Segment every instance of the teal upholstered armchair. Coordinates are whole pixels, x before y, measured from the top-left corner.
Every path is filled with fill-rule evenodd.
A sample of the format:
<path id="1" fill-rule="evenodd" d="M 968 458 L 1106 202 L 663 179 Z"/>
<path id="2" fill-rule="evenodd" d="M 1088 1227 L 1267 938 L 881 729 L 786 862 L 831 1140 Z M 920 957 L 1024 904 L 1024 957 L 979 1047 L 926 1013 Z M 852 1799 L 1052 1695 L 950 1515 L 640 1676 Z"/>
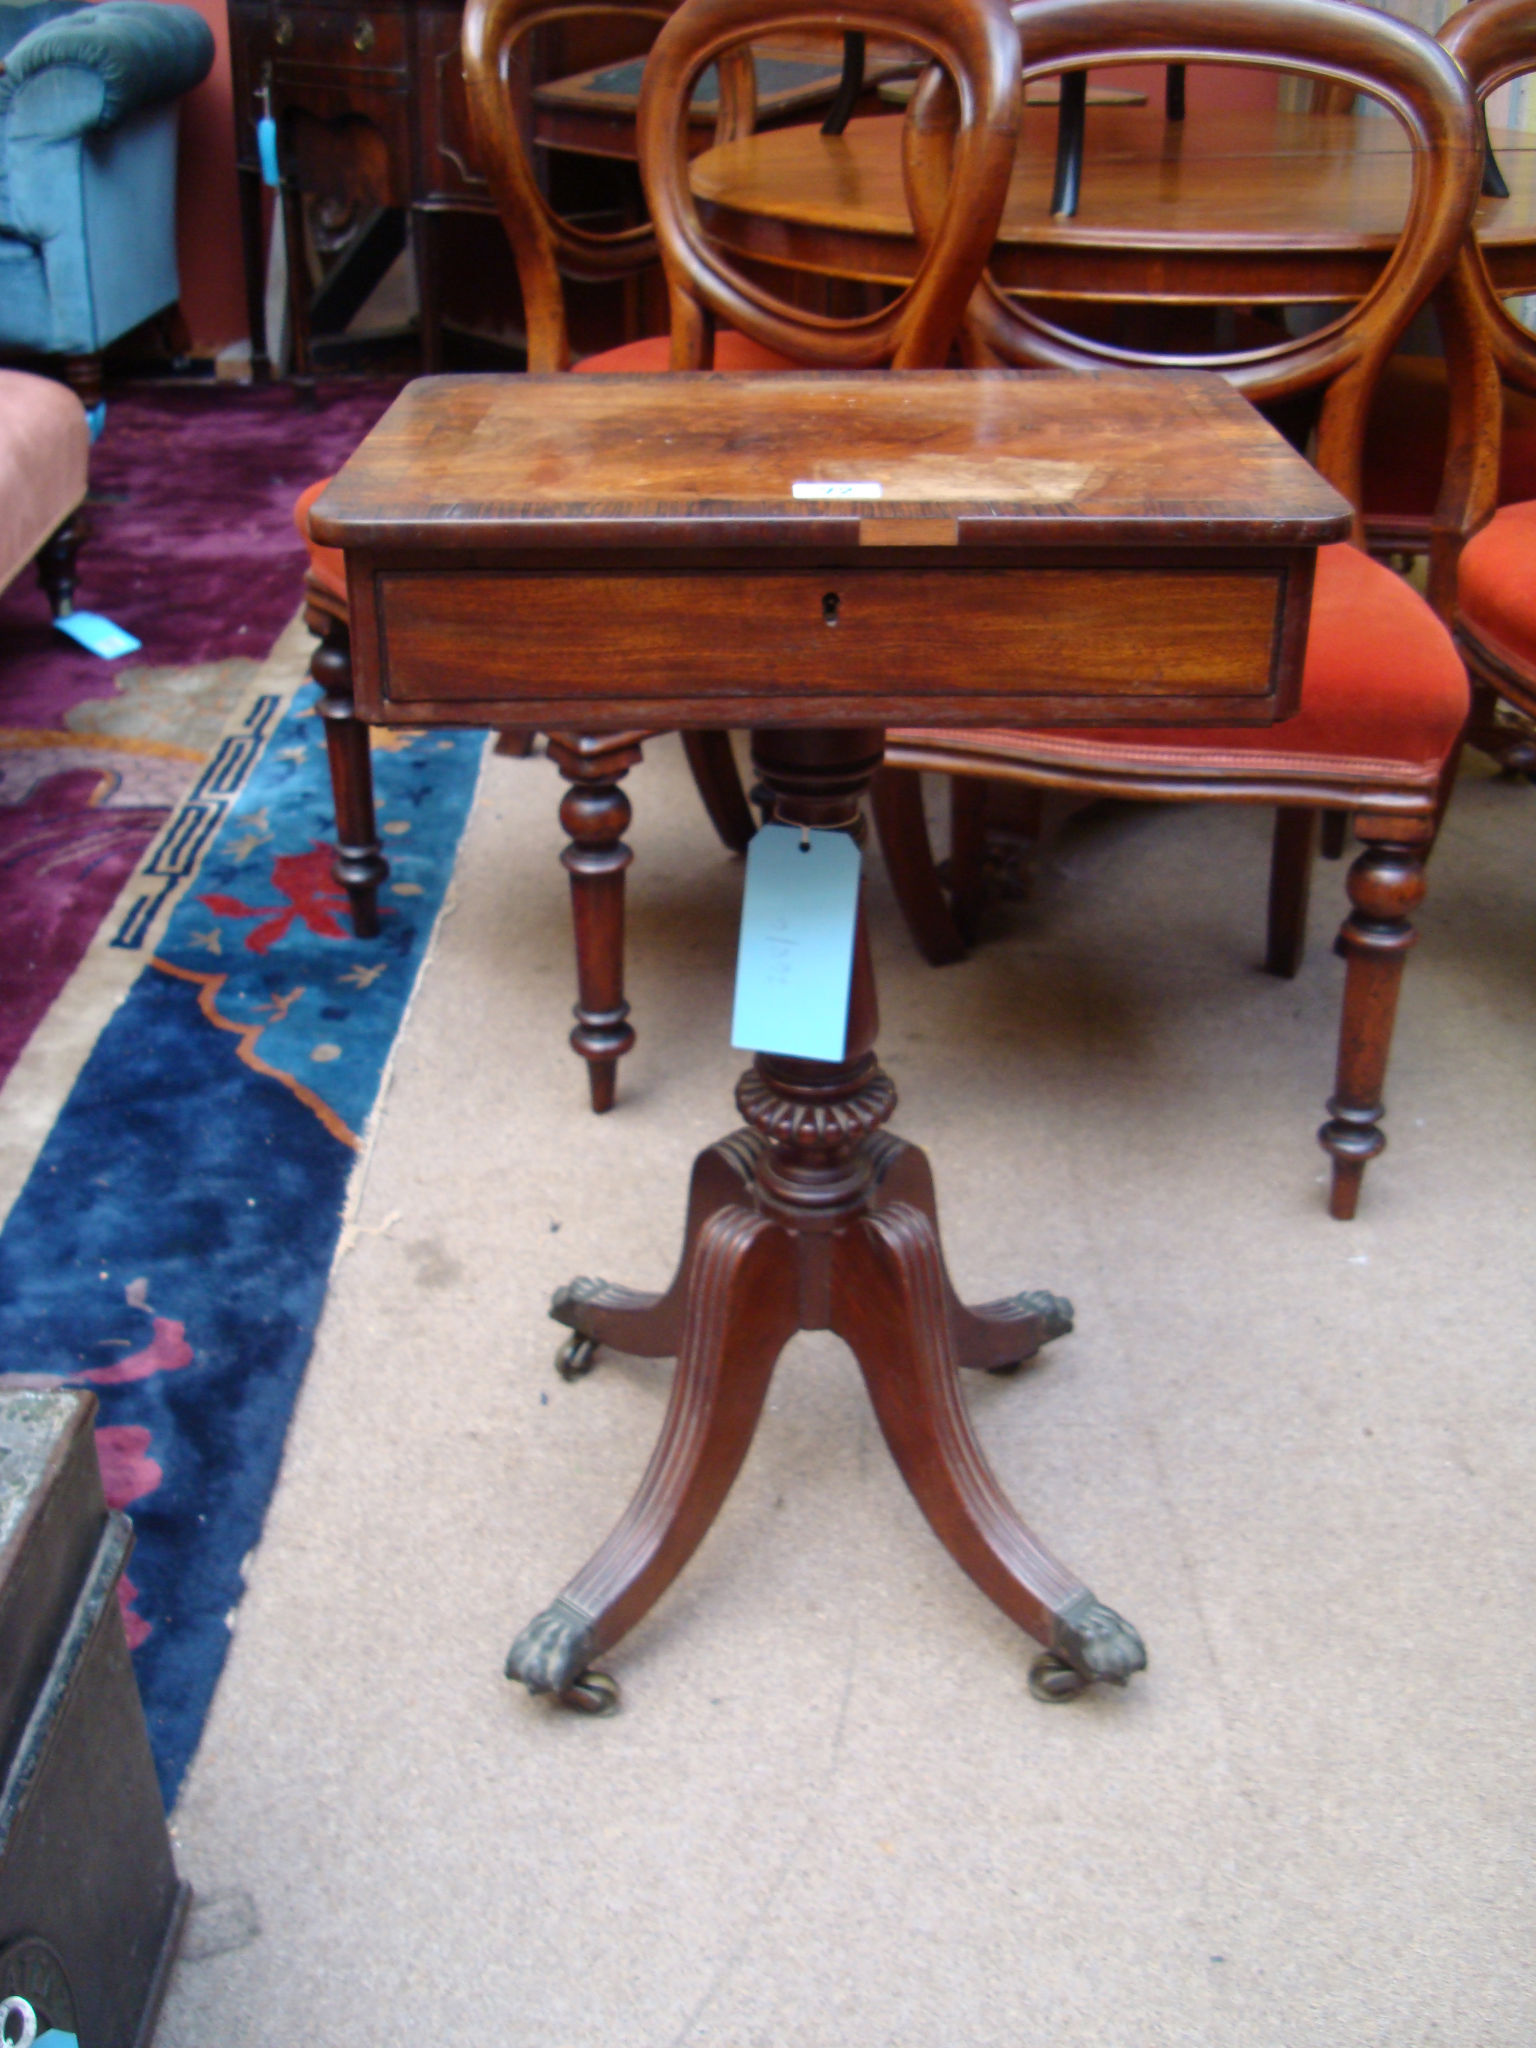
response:
<path id="1" fill-rule="evenodd" d="M 66 374 L 89 404 L 99 398 L 99 355 L 108 343 L 174 302 L 179 292 L 175 253 L 176 103 L 210 68 L 215 47 L 209 27 L 193 9 L 145 0 L 43 0 L 35 5 L 0 4 L 0 353 L 63 357 Z"/>

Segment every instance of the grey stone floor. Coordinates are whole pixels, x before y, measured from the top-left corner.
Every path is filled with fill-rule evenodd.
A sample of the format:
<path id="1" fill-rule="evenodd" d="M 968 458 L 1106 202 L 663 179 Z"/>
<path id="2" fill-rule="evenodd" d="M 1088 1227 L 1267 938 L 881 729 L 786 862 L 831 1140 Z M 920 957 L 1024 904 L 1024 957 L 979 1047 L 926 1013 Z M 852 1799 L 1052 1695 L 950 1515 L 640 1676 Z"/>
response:
<path id="1" fill-rule="evenodd" d="M 528 1699 L 499 1676 L 508 1640 L 586 1557 L 629 1497 L 660 1422 L 668 1367 L 615 1358 L 575 1387 L 555 1378 L 548 1292 L 578 1271 L 659 1286 L 671 1271 L 690 1156 L 732 1124 L 727 1026 L 739 869 L 715 847 L 671 742 L 633 777 L 631 992 L 640 1034 L 611 1117 L 593 1120 L 566 1045 L 571 948 L 548 762 L 490 760 L 443 927 L 402 1042 L 219 1695 L 174 1821 L 180 1861 L 200 1897 L 158 2038 L 161 2048 L 541 2043 L 550 2048 L 1079 2048 L 1524 2047 L 1536 2034 L 1533 1929 L 1532 1226 L 1536 1216 L 1536 791 L 1469 772 L 1438 855 L 1397 1033 L 1387 1151 L 1353 1226 L 1328 1220 L 1314 1132 L 1331 1079 L 1342 875 L 1319 871 L 1311 957 L 1292 985 L 1258 973 L 1268 820 L 1215 809 L 1096 811 L 1067 829 L 1035 892 L 963 966 L 935 973 L 911 953 L 872 858 L 872 920 L 900 1129 L 935 1159 L 952 1267 L 969 1294 L 1048 1284 L 1074 1296 L 1079 1326 L 1027 1375 L 970 1389 L 977 1431 L 1026 1517 L 1148 1639 L 1151 1669 L 1127 1691 L 1046 1708 L 1025 1690 L 1031 1646 L 970 1587 L 931 1537 L 887 1460 L 850 1358 L 833 1339 L 801 1337 L 786 1352 L 755 1448 L 716 1530 L 673 1590 L 611 1658 L 626 1710 L 591 1722 Z"/>

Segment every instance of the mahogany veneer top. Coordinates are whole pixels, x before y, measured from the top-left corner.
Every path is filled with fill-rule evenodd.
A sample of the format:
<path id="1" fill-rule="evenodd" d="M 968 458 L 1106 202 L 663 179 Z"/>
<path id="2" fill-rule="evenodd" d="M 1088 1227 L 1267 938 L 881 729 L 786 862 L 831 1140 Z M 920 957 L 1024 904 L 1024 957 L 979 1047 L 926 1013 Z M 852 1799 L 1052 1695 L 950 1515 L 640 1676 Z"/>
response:
<path id="1" fill-rule="evenodd" d="M 1342 538 L 1350 521 L 1347 503 L 1227 384 L 1207 373 L 872 372 L 832 373 L 449 377 L 422 380 L 407 387 L 311 511 L 314 534 L 327 545 L 387 552 L 501 551 L 543 546 L 820 549 L 901 545 L 1012 546 L 1312 545 Z M 880 482 L 880 501 L 805 501 L 792 497 L 794 482 Z"/>

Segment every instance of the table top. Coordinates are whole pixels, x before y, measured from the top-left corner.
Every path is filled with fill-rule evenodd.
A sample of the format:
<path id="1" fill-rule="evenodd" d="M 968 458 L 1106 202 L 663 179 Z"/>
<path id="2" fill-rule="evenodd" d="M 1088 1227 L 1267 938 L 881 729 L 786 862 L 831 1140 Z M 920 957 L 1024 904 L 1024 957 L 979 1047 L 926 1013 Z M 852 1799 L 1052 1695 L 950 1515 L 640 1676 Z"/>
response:
<path id="1" fill-rule="evenodd" d="M 1134 372 L 1101 375 L 879 371 L 717 375 L 442 377 L 409 385 L 311 510 L 312 531 L 324 545 L 433 555 L 534 547 L 812 549 L 893 546 L 1306 546 L 1340 538 L 1348 528 L 1347 503 L 1221 379 L 1202 373 Z"/>
<path id="2" fill-rule="evenodd" d="M 1055 165 L 1055 116 L 1027 110 L 993 269 L 1000 284 L 1048 296 L 1244 303 L 1356 298 L 1368 290 L 1398 236 L 1406 209 L 1411 168 L 1402 131 L 1390 118 L 1271 113 L 1195 114 L 1173 124 L 1158 110 L 1103 108 L 1088 118 L 1080 207 L 1071 219 L 1053 219 L 1049 205 Z M 902 181 L 899 129 L 891 121 L 853 121 L 840 139 L 802 128 L 763 133 L 708 151 L 695 160 L 690 177 L 709 231 L 737 253 L 833 275 L 896 281 L 910 277 L 917 261 Z M 1536 146 L 1527 134 L 1500 131 L 1493 137 L 1511 197 L 1481 202 L 1475 223 L 1498 289 L 1536 289 Z"/>

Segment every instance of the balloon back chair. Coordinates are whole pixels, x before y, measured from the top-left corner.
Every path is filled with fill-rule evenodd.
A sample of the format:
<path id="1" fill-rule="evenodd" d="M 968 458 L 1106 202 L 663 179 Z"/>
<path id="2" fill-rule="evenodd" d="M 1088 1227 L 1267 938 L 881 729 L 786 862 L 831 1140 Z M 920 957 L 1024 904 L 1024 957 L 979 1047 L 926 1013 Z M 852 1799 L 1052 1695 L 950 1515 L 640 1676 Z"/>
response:
<path id="1" fill-rule="evenodd" d="M 661 371 L 669 365 L 670 341 L 662 334 L 573 361 L 564 284 L 636 278 L 656 262 L 656 243 L 648 221 L 607 230 L 562 217 L 547 198 L 533 165 L 522 118 L 528 39 L 545 24 L 592 16 L 659 28 L 672 10 L 638 0 L 470 0 L 463 17 L 462 48 L 472 130 L 515 260 L 524 305 L 529 373 Z M 620 784 L 653 733 L 627 730 L 603 735 L 550 733 L 547 748 L 569 785 L 559 814 L 569 842 L 560 856 L 570 876 L 578 990 L 571 1044 L 587 1063 L 592 1109 L 602 1113 L 614 1104 L 618 1061 L 636 1040 L 623 990 L 624 875 L 633 855 L 623 839 L 632 808 Z M 305 618 L 319 638 L 310 673 L 321 688 L 339 836 L 333 872 L 348 896 L 354 930 L 366 938 L 378 933 L 378 892 L 388 875 L 374 816 L 368 731 L 354 714 L 345 572 L 341 552 L 321 546 L 309 533 L 308 512 L 330 478 L 306 488 L 294 512 L 308 551 Z M 717 833 L 730 851 L 743 851 L 754 830 L 726 732 L 691 732 L 681 735 L 697 787 Z M 721 70 L 715 140 L 752 132 L 755 115 L 755 76 L 746 51 Z M 782 359 L 741 336 L 722 335 L 719 354 L 721 368 L 782 369 Z M 528 753 L 533 735 L 509 731 L 498 744 L 503 753 Z"/>
<path id="2" fill-rule="evenodd" d="M 928 847 L 918 771 L 1097 796 L 1276 805 L 1266 966 L 1291 976 L 1300 962 L 1317 813 L 1350 815 L 1363 848 L 1348 874 L 1351 908 L 1336 942 L 1347 963 L 1336 1085 L 1319 1138 L 1332 1159 L 1329 1210 L 1341 1220 L 1354 1215 L 1364 1168 L 1383 1149 L 1381 1093 L 1402 972 L 1446 771 L 1467 714 L 1467 683 L 1447 630 L 1417 593 L 1356 543 L 1320 549 L 1300 712 L 1271 730 L 891 731 L 886 770 L 876 788 L 876 815 L 898 893 L 918 944 L 936 961 L 965 950 Z M 1412 186 L 1398 243 L 1369 294 L 1319 331 L 1216 357 L 1155 357 L 1077 336 L 983 280 L 967 316 L 967 352 L 974 363 L 1082 370 L 1139 365 L 1213 368 L 1259 404 L 1319 393 L 1314 461 L 1358 508 L 1363 430 L 1375 383 L 1402 329 L 1451 263 L 1476 199 L 1481 158 L 1472 99 L 1460 70 L 1433 39 L 1383 13 L 1336 0 L 1198 0 L 1171 10 L 1159 0 L 1032 0 L 1016 9 L 1026 50 L 1025 78 L 1110 62 L 1234 63 L 1310 74 L 1344 90 L 1370 94 L 1400 122 L 1412 152 Z M 975 884 L 962 859 L 951 862 L 950 886 L 962 896 Z"/>
<path id="3" fill-rule="evenodd" d="M 1444 357 L 1404 352 L 1388 363 L 1375 395 L 1365 439 L 1362 498 L 1369 544 L 1379 554 L 1427 554 L 1431 557 L 1430 599 L 1449 621 L 1455 602 L 1454 574 L 1442 578 L 1444 521 L 1437 514 L 1452 432 L 1452 394 Z M 1475 1 L 1451 14 L 1437 38 L 1460 61 L 1480 99 L 1527 68 L 1518 55 L 1521 40 L 1531 43 L 1529 11 L 1513 6 L 1491 11 Z M 1536 397 L 1527 374 L 1514 367 L 1508 372 L 1492 445 L 1499 451 L 1490 486 L 1497 506 L 1536 499 Z M 1493 728 L 1478 714 L 1483 707 L 1475 688 L 1473 718 L 1466 738 L 1505 759 L 1522 743 L 1513 728 Z M 1509 198 L 1501 176 L 1485 176 L 1474 228 L 1497 222 Z M 1448 283 L 1434 298 L 1442 330 L 1455 313 Z M 1536 767 L 1536 745 L 1525 739 L 1523 767 Z M 1500 351 L 1501 363 L 1520 354 L 1520 341 L 1510 336 L 1511 346 Z M 1494 323 L 1494 331 L 1514 325 L 1505 318 Z"/>
<path id="4" fill-rule="evenodd" d="M 720 350 L 733 336 L 746 339 L 787 366 L 844 370 L 943 367 L 994 242 L 1012 173 L 1020 107 L 1018 37 L 1006 9 L 984 0 L 861 0 L 834 13 L 791 0 L 697 0 L 659 39 L 642 84 L 638 122 L 641 168 L 668 285 L 671 310 L 671 367 L 676 371 L 727 367 Z M 706 233 L 690 186 L 684 113 L 694 80 L 756 33 L 824 27 L 832 21 L 846 33 L 891 37 L 918 48 L 931 60 L 901 131 L 907 200 L 925 245 L 916 277 L 878 303 L 847 315 L 807 308 L 791 285 L 780 291 L 761 270 L 745 271 Z M 913 183 L 925 175 L 928 195 L 919 201 Z"/>
<path id="5" fill-rule="evenodd" d="M 1506 503 L 1509 412 L 1536 399 L 1536 337 L 1507 310 L 1474 236 L 1464 243 L 1451 276 L 1439 295 L 1453 392 L 1449 458 L 1437 518 L 1431 562 L 1436 585 L 1454 597 L 1454 633 L 1472 679 L 1474 706 L 1467 737 L 1515 769 L 1536 774 L 1536 740 L 1527 727 L 1508 727 L 1499 717 L 1499 705 L 1510 705 L 1527 720 L 1536 720 L 1536 496 Z M 1536 70 L 1536 23 L 1527 0 L 1475 0 L 1449 21 L 1440 39 L 1462 66 L 1478 99 L 1515 77 Z"/>

